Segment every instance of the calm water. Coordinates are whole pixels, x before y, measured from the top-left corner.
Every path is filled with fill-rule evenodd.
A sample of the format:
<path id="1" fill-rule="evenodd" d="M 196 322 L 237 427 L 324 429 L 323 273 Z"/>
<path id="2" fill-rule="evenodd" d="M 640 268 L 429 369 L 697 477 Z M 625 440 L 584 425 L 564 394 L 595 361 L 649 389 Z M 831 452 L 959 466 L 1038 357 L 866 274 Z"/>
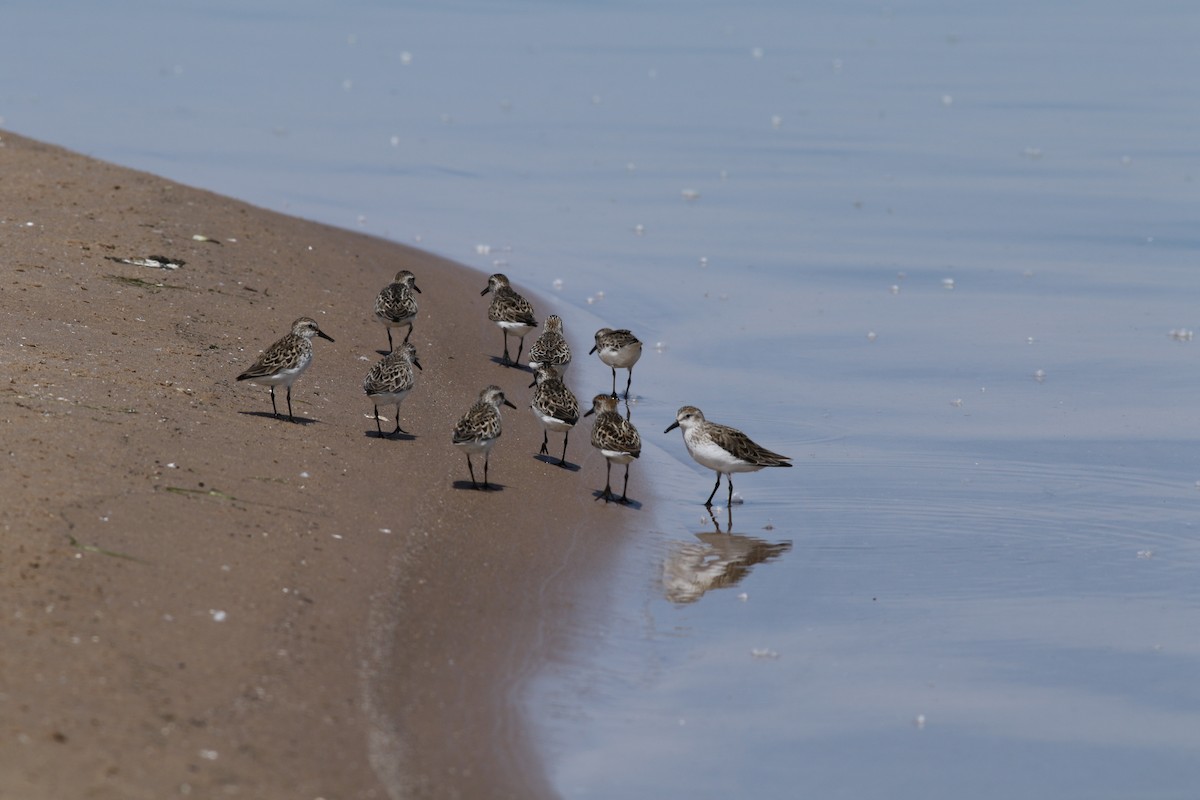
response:
<path id="1" fill-rule="evenodd" d="M 550 666 L 529 692 L 555 783 L 565 797 L 1188 798 L 1200 782 L 1200 619 L 1197 433 L 1197 201 L 1200 14 L 1178 3 L 753 2 L 462 2 L 453 4 L 270 2 L 122 3 L 123 13 L 77 1 L 10 3 L 0 35 L 0 116 L 12 130 L 292 213 L 421 245 L 490 272 L 499 264 L 521 285 L 550 297 L 576 337 L 604 324 L 635 329 L 652 346 L 635 372 L 633 418 L 652 447 L 634 468 L 630 494 L 663 498 L 644 509 L 645 531 L 625 553 L 603 611 L 581 623 L 578 646 Z M 743 505 L 703 512 L 713 476 L 690 463 L 677 433 L 661 434 L 685 402 L 795 458 L 796 468 L 738 476 Z M 581 397 L 609 386 L 600 365 L 574 375 Z"/>

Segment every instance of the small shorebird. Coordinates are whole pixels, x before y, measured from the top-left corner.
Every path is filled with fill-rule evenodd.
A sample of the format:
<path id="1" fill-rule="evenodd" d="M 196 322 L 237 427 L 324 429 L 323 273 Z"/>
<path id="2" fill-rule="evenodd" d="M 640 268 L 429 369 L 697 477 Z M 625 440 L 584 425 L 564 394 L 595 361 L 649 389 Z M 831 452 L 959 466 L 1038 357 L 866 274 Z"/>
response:
<path id="1" fill-rule="evenodd" d="M 531 408 L 534 415 L 542 425 L 544 436 L 540 451 L 541 455 L 548 455 L 548 430 L 560 431 L 564 433 L 563 451 L 558 465 L 566 467 L 565 454 L 570 431 L 579 420 L 579 406 L 577 398 L 566 386 L 559 375 L 550 367 L 543 364 L 536 367 L 535 380 L 530 386 L 536 386 L 531 402 Z"/>
<path id="2" fill-rule="evenodd" d="M 504 336 L 504 364 L 511 366 L 518 364 L 523 349 L 524 337 L 537 326 L 532 305 L 523 297 L 512 289 L 509 279 L 503 274 L 498 273 L 490 276 L 487 287 L 481 291 L 481 296 L 492 291 L 493 295 L 488 312 L 488 318 L 502 329 Z M 516 362 L 510 360 L 507 341 L 510 334 L 520 337 L 520 342 Z"/>
<path id="3" fill-rule="evenodd" d="M 378 432 L 382 438 L 382 434 L 378 406 L 396 405 L 396 428 L 390 435 L 405 433 L 400 426 L 400 405 L 415 385 L 415 373 L 413 368 L 422 369 L 418 360 L 415 346 L 407 341 L 373 366 L 364 380 L 363 388 L 367 396 L 373 403 Z"/>
<path id="4" fill-rule="evenodd" d="M 642 355 L 642 343 L 627 329 L 614 330 L 606 327 L 598 330 L 595 335 L 595 344 L 588 354 L 597 353 L 601 361 L 612 368 L 613 382 L 612 394 L 616 396 L 616 368 L 623 368 L 629 370 L 624 399 L 628 400 L 633 368 Z"/>
<path id="5" fill-rule="evenodd" d="M 703 466 L 716 471 L 717 481 L 704 506 L 711 508 L 713 499 L 720 484 L 722 474 L 726 476 L 728 484 L 728 502 L 732 504 L 732 474 L 736 472 L 754 472 L 766 467 L 791 467 L 790 458 L 770 451 L 755 443 L 741 431 L 731 427 L 707 421 L 701 411 L 693 406 L 683 406 L 678 410 L 676 420 L 664 430 L 665 434 L 676 428 L 681 428 L 684 442 L 692 458 Z"/>
<path id="6" fill-rule="evenodd" d="M 596 415 L 591 434 L 591 444 L 603 454 L 607 462 L 606 488 L 596 499 L 604 498 L 607 502 L 614 497 L 611 487 L 611 466 L 615 463 L 625 465 L 625 477 L 622 496 L 618 500 L 622 503 L 628 503 L 627 492 L 630 462 L 640 456 L 641 446 L 640 435 L 634 426 L 617 411 L 618 399 L 615 395 L 599 394 L 593 400 L 593 408 L 584 416 Z"/>
<path id="7" fill-rule="evenodd" d="M 485 459 L 483 489 L 489 489 L 488 476 L 488 463 L 491 449 L 501 434 L 501 417 L 499 409 L 501 405 L 516 408 L 505 396 L 503 391 L 495 385 L 490 385 L 480 392 L 479 399 L 460 419 L 453 432 L 453 443 L 466 452 L 473 488 L 480 488 L 475 479 L 471 458 L 472 454 L 483 454 Z"/>
<path id="8" fill-rule="evenodd" d="M 290 332 L 267 348 L 253 365 L 237 377 L 238 382 L 245 380 L 270 387 L 274 417 L 279 418 L 275 398 L 275 385 L 286 385 L 289 419 L 295 423 L 291 403 L 291 385 L 311 364 L 313 355 L 312 336 L 319 336 L 331 342 L 335 341 L 321 330 L 315 320 L 308 317 L 301 317 L 294 321 Z"/>
<path id="9" fill-rule="evenodd" d="M 549 315 L 543 325 L 543 333 L 539 336 L 531 347 L 529 355 L 529 366 L 535 370 L 540 366 L 547 366 L 553 369 L 560 378 L 564 376 L 572 357 L 571 351 L 563 332 L 563 324 L 561 318 L 557 315 Z"/>
<path id="10" fill-rule="evenodd" d="M 382 289 L 375 300 L 374 309 L 375 318 L 386 327 L 389 341 L 389 352 L 394 351 L 391 328 L 408 327 L 404 342 L 408 342 L 412 332 L 412 324 L 418 309 L 413 292 L 422 293 L 415 283 L 415 276 L 408 270 L 399 270 L 396 275 L 394 281 Z"/>

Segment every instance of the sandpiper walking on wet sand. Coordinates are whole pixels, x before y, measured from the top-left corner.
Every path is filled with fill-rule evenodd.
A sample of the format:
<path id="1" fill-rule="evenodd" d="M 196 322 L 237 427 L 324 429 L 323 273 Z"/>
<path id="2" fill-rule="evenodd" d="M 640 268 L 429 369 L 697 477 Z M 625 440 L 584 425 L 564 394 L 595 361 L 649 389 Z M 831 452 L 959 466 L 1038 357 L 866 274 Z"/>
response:
<path id="1" fill-rule="evenodd" d="M 597 353 L 601 361 L 612 368 L 613 384 L 612 394 L 616 396 L 616 368 L 623 368 L 629 370 L 624 399 L 628 400 L 632 376 L 632 369 L 642 355 L 642 343 L 627 329 L 614 330 L 606 327 L 598 330 L 595 335 L 595 344 L 588 354 Z"/>
<path id="2" fill-rule="evenodd" d="M 502 329 L 504 336 L 504 351 L 503 360 L 505 365 L 514 366 L 518 364 L 523 350 L 524 337 L 537 326 L 532 305 L 523 297 L 512 289 L 509 279 L 503 274 L 498 273 L 490 276 L 487 287 L 481 291 L 481 296 L 492 291 L 493 295 L 488 312 L 488 318 Z M 510 334 L 519 337 L 520 343 L 516 361 L 510 360 L 507 341 Z"/>
<path id="3" fill-rule="evenodd" d="M 288 418 L 295 423 L 291 402 L 291 385 L 311 364 L 313 355 L 312 336 L 319 336 L 331 342 L 335 341 L 321 330 L 315 320 L 308 317 L 301 317 L 294 321 L 290 332 L 267 348 L 252 366 L 236 377 L 238 381 L 248 381 L 270 387 L 274 417 L 279 418 L 275 398 L 275 386 L 282 385 L 287 387 Z"/>
<path id="4" fill-rule="evenodd" d="M 408 433 L 400 427 L 400 405 L 415 385 L 415 373 L 413 368 L 422 369 L 418 360 L 415 345 L 406 341 L 373 366 L 363 382 L 363 389 L 374 405 L 374 413 L 378 433 L 382 438 L 382 434 L 378 406 L 396 405 L 396 428 L 390 435 L 394 436 L 398 433 Z"/>
<path id="5" fill-rule="evenodd" d="M 607 461 L 606 485 L 604 490 L 596 499 L 602 498 L 608 501 L 615 498 L 611 489 L 611 466 L 615 463 L 625 465 L 625 476 L 622 494 L 618 501 L 622 503 L 628 503 L 627 492 L 630 462 L 640 456 L 641 446 L 640 436 L 634 425 L 618 412 L 618 399 L 615 395 L 599 394 L 593 398 L 593 408 L 584 416 L 596 415 L 591 434 L 591 444 L 600 451 Z"/>
<path id="6" fill-rule="evenodd" d="M 755 443 L 741 431 L 731 427 L 707 421 L 701 411 L 693 406 L 683 406 L 678 410 L 676 420 L 664 430 L 664 434 L 676 428 L 681 428 L 685 444 L 692 458 L 703 466 L 716 471 L 717 479 L 712 492 L 705 503 L 705 507 L 711 507 L 713 498 L 720 484 L 722 475 L 726 476 L 728 484 L 728 502 L 732 504 L 733 498 L 732 474 L 736 472 L 754 472 L 766 467 L 791 467 L 790 458 L 771 451 Z"/>
<path id="7" fill-rule="evenodd" d="M 557 315 L 549 315 L 543 325 L 543 333 L 536 339 L 529 352 L 529 366 L 536 371 L 539 366 L 547 366 L 554 370 L 559 377 L 563 377 L 572 357 L 571 350 L 564 336 L 562 319 Z"/>
<path id="8" fill-rule="evenodd" d="M 405 269 L 397 272 L 394 281 L 382 289 L 375 300 L 374 313 L 377 320 L 386 326 L 389 342 L 389 352 L 393 352 L 392 328 L 408 327 L 404 342 L 408 342 L 412 332 L 412 325 L 418 310 L 414 292 L 422 293 L 415 283 L 415 277 L 411 271 Z"/>
<path id="9" fill-rule="evenodd" d="M 562 455 L 557 465 L 566 467 L 565 456 L 570 431 L 578 421 L 580 415 L 578 400 L 555 371 L 547 365 L 541 365 L 536 368 L 534 383 L 530 385 L 536 387 L 531 402 L 531 408 L 534 415 L 543 427 L 544 436 L 540 451 L 541 455 L 548 455 L 548 432 L 552 430 L 564 432 L 564 439 Z"/>
<path id="10" fill-rule="evenodd" d="M 488 466 L 490 451 L 501 434 L 501 423 L 500 406 L 505 405 L 515 409 L 514 404 L 507 400 L 504 393 L 498 386 L 491 385 L 481 390 L 478 401 L 460 418 L 453 432 L 453 443 L 466 453 L 473 488 L 480 488 L 474 476 L 471 454 L 483 454 L 485 459 L 483 490 L 491 488 L 488 482 Z"/>

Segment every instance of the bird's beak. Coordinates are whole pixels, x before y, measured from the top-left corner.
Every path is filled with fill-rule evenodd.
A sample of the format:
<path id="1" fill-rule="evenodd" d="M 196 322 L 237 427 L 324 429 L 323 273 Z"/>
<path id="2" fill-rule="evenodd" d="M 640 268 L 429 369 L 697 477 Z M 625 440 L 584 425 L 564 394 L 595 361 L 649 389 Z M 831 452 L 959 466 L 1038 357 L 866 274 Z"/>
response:
<path id="1" fill-rule="evenodd" d="M 590 355 L 596 352 L 598 345 L 594 345 L 588 353 Z"/>
<path id="2" fill-rule="evenodd" d="M 678 421 L 675 421 L 664 430 L 664 433 L 668 433 L 675 428 L 680 427 Z"/>
<path id="3" fill-rule="evenodd" d="M 480 295 L 482 296 L 487 294 L 490 290 L 490 286 L 487 287 L 481 291 Z"/>
<path id="4" fill-rule="evenodd" d="M 511 408 L 516 408 L 516 406 L 510 401 L 506 398 L 503 402 L 503 404 Z"/>
<path id="5" fill-rule="evenodd" d="M 594 414 L 595 413 L 595 409 L 594 407 L 583 414 L 584 417 L 590 416 Z"/>
<path id="6" fill-rule="evenodd" d="M 422 293 L 421 289 L 414 283 L 413 285 L 413 289 L 418 293 Z"/>
<path id="7" fill-rule="evenodd" d="M 422 366 L 417 358 L 413 358 L 412 364 L 423 371 L 423 367 Z"/>
<path id="8" fill-rule="evenodd" d="M 331 342 L 335 342 L 333 338 L 329 336 L 319 329 L 316 332 L 318 336 L 327 340 Z"/>

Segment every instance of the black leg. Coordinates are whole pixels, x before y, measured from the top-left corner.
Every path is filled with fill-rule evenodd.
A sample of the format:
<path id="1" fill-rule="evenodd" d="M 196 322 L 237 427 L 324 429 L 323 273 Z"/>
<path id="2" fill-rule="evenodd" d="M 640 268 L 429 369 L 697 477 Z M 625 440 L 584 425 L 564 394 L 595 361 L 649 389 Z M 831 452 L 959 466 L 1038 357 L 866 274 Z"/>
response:
<path id="1" fill-rule="evenodd" d="M 400 425 L 400 408 L 397 404 L 396 419 L 396 426 L 394 431 L 390 435 L 394 437 L 397 433 L 407 434 L 407 431 L 403 431 Z"/>
<path id="2" fill-rule="evenodd" d="M 287 400 L 289 415 L 289 420 L 294 423 L 296 421 L 293 414 L 292 410 L 291 399 L 291 387 L 290 384 L 287 388 Z"/>
<path id="3" fill-rule="evenodd" d="M 472 462 L 469 454 L 467 454 L 468 465 L 472 481 L 473 488 L 477 489 L 479 488 L 474 475 Z"/>
<path id="4" fill-rule="evenodd" d="M 727 507 L 731 509 L 732 505 L 732 497 L 733 493 L 732 478 L 731 474 L 727 476 L 728 490 L 728 496 Z"/>
<path id="5" fill-rule="evenodd" d="M 520 360 L 523 350 L 524 335 L 519 338 L 519 346 L 518 353 L 516 359 L 515 364 L 519 365 Z"/>
<path id="6" fill-rule="evenodd" d="M 613 381 L 612 396 L 617 397 L 616 388 L 616 368 L 612 366 L 612 375 Z"/>
<path id="7" fill-rule="evenodd" d="M 539 453 L 543 455 L 548 455 L 548 433 L 544 428 L 544 433 L 543 442 L 540 449 Z"/>
<path id="8" fill-rule="evenodd" d="M 629 368 L 628 373 L 627 384 L 625 394 L 625 399 L 628 400 L 631 383 L 632 375 L 632 368 Z M 615 394 L 615 387 L 614 392 Z"/>
<path id="9" fill-rule="evenodd" d="M 490 489 L 488 478 L 488 470 L 490 459 L 490 453 L 485 453 L 484 477 L 483 488 L 486 491 Z"/>
<path id="10" fill-rule="evenodd" d="M 569 438 L 569 430 L 564 432 L 564 441 L 562 453 L 559 464 L 560 467 L 566 467 L 565 456 L 567 447 L 567 443 Z"/>
<path id="11" fill-rule="evenodd" d="M 374 407 L 375 413 L 375 417 L 377 425 L 377 431 L 379 436 L 382 437 L 382 433 L 379 415 L 378 408 L 377 404 Z"/>
<path id="12" fill-rule="evenodd" d="M 391 326 L 384 326 L 387 332 L 389 343 L 389 353 L 393 351 L 394 349 L 393 341 L 391 331 Z"/>
<path id="13" fill-rule="evenodd" d="M 629 502 L 627 496 L 627 490 L 629 474 L 629 470 L 630 464 L 625 464 L 625 475 L 624 480 L 623 493 L 620 499 L 620 503 L 626 504 Z"/>
<path id="14" fill-rule="evenodd" d="M 275 397 L 274 386 L 269 386 L 272 402 L 273 412 L 276 419 L 278 419 L 279 415 L 277 409 Z"/>
<path id="15" fill-rule="evenodd" d="M 412 333 L 413 327 L 411 323 L 408 326 L 408 330 L 404 339 L 404 343 L 408 343 Z"/>
<path id="16" fill-rule="evenodd" d="M 507 365 L 512 363 L 509 354 L 508 346 L 507 341 L 508 337 L 507 330 L 502 328 L 502 331 L 504 339 L 504 352 L 503 356 L 504 362 Z"/>
<path id="17" fill-rule="evenodd" d="M 717 479 L 712 492 L 704 505 L 710 509 L 712 505 L 712 500 L 719 486 L 721 478 L 721 473 L 717 472 Z"/>
<path id="18" fill-rule="evenodd" d="M 605 499 L 606 503 L 612 498 L 611 487 L 611 461 L 606 461 L 607 466 L 606 481 L 606 485 L 602 494 L 596 498 L 597 500 L 602 498 Z"/>

